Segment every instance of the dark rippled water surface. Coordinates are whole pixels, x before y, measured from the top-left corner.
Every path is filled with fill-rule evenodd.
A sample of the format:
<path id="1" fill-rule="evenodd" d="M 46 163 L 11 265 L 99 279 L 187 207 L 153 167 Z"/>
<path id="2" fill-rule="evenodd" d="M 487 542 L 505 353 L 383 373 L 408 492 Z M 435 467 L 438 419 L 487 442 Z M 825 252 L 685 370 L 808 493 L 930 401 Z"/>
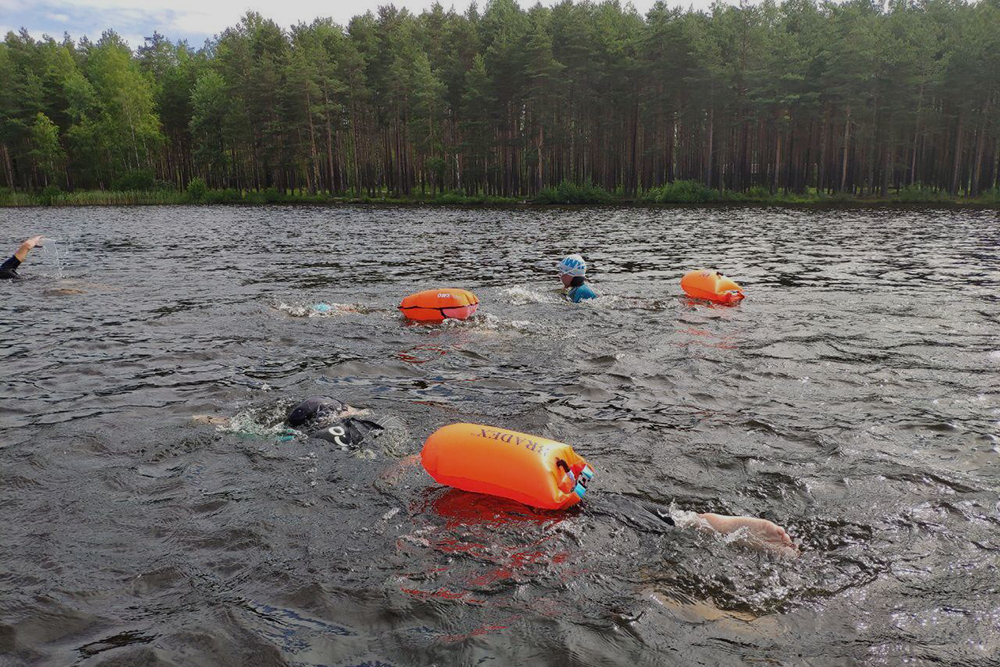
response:
<path id="1" fill-rule="evenodd" d="M 0 665 L 331 665 L 805 665 L 996 664 L 1000 649 L 998 380 L 1000 376 L 1000 224 L 995 213 L 937 211 L 633 210 L 456 210 L 405 208 L 98 208 L 0 211 L 0 244 L 6 254 L 31 233 L 59 239 L 23 266 L 24 282 L 0 284 Z M 585 504 L 558 515 L 439 487 L 413 459 L 432 430 L 455 421 L 488 423 L 570 442 L 598 472 Z M 195 415 L 234 416 L 248 424 L 314 393 L 336 396 L 396 424 L 395 438 L 362 455 L 191 420 Z M 760 515 L 786 526 L 803 548 L 797 561 L 777 560 L 689 530 L 672 529 L 639 510 L 639 501 L 688 510 Z M 440 326 L 406 326 L 394 308 L 406 293 L 442 285 L 474 289 L 483 303 L 474 321 Z M 738 308 L 699 306 L 680 296 L 681 273 L 702 266 L 718 266 L 743 284 L 749 296 Z M 553 267 L 562 254 L 585 254 L 601 299 L 579 306 L 560 301 Z M 339 304 L 328 316 L 302 316 L 316 302 Z"/>

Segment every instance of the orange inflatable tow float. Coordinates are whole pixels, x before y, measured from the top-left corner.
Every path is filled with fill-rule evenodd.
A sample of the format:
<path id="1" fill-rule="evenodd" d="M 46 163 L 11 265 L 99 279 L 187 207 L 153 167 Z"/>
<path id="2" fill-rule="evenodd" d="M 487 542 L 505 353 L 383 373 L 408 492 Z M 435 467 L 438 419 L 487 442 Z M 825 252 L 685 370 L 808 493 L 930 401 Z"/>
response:
<path id="1" fill-rule="evenodd" d="M 410 295 L 404 298 L 399 308 L 406 318 L 412 320 L 426 322 L 441 322 L 447 318 L 462 320 L 466 319 L 476 312 L 479 304 L 478 298 L 472 293 L 463 289 L 443 289 L 429 290 Z"/>
<path id="2" fill-rule="evenodd" d="M 686 294 L 691 297 L 728 305 L 737 303 L 744 298 L 742 288 L 735 282 L 718 271 L 706 270 L 696 270 L 685 274 L 681 280 L 681 287 Z"/>
<path id="3" fill-rule="evenodd" d="M 580 502 L 594 473 L 587 461 L 575 453 L 569 445 L 548 439 L 504 429 L 466 423 L 459 423 L 440 428 L 427 438 L 421 453 L 422 466 L 438 483 L 464 490 L 504 497 L 541 509 L 564 509 Z"/>

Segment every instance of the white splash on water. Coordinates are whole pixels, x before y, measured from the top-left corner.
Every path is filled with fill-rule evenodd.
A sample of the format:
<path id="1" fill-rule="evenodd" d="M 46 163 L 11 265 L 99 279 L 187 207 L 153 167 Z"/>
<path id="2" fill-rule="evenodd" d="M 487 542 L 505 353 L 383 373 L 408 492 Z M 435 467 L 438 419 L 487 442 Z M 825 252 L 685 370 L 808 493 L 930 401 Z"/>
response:
<path id="1" fill-rule="evenodd" d="M 284 312 L 293 317 L 337 317 L 352 313 L 356 313 L 360 312 L 359 308 L 354 304 L 328 303 L 301 304 L 295 303 L 291 304 L 280 302 L 275 306 L 277 310 Z"/>
<path id="2" fill-rule="evenodd" d="M 710 528 L 709 524 L 696 513 L 691 511 L 678 509 L 672 500 L 668 510 L 669 517 L 674 521 L 676 526 L 686 528 L 690 527 L 705 528 Z"/>
<path id="3" fill-rule="evenodd" d="M 532 290 L 526 287 L 520 286 L 514 286 L 503 290 L 503 294 L 507 297 L 506 300 L 513 305 L 523 305 L 531 303 L 552 303 L 558 299 L 554 295 Z"/>
<path id="4" fill-rule="evenodd" d="M 522 332 L 536 331 L 539 327 L 528 320 L 505 320 L 490 313 L 479 312 L 465 320 L 445 319 L 440 326 L 444 328 L 455 329 L 465 329 L 484 332 L 515 331 Z"/>
<path id="5" fill-rule="evenodd" d="M 287 405 L 281 403 L 270 406 L 247 408 L 239 411 L 225 423 L 217 425 L 216 430 L 225 433 L 233 433 L 246 436 L 267 437 L 276 437 L 282 435 L 287 431 L 292 431 L 285 424 Z M 296 430 L 295 434 L 299 434 Z"/>
<path id="6" fill-rule="evenodd" d="M 59 250 L 58 239 L 43 237 L 40 242 L 41 247 L 46 256 L 51 252 L 54 258 L 55 264 L 56 264 L 57 276 L 60 280 L 64 278 L 63 262 Z"/>

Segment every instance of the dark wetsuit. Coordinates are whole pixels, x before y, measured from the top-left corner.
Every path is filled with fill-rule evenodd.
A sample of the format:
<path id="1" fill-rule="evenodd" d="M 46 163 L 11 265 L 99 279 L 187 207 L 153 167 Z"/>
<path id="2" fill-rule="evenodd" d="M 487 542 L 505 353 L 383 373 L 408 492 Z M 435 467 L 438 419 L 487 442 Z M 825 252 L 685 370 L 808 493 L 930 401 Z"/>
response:
<path id="1" fill-rule="evenodd" d="M 345 450 L 358 448 L 364 442 L 380 435 L 385 430 L 382 426 L 373 421 L 353 417 L 349 417 L 327 425 L 318 431 L 309 434 L 311 438 L 318 438 L 333 443 Z"/>
<path id="2" fill-rule="evenodd" d="M 322 439 L 340 446 L 342 449 L 357 448 L 366 440 L 376 437 L 384 431 L 384 427 L 374 421 L 353 417 L 336 418 L 337 415 L 348 410 L 348 406 L 340 400 L 324 397 L 311 397 L 292 408 L 286 420 L 291 427 L 309 432 L 311 437 Z M 322 427 L 313 432 L 312 428 Z"/>
<path id="3" fill-rule="evenodd" d="M 16 270 L 21 263 L 16 256 L 12 256 L 4 262 L 0 267 L 0 280 L 16 280 L 21 278 Z"/>
<path id="4" fill-rule="evenodd" d="M 674 519 L 670 516 L 669 512 L 660 506 L 653 503 L 648 503 L 644 502 L 642 504 L 645 509 L 652 514 L 658 517 L 660 520 L 669 525 L 676 525 Z"/>

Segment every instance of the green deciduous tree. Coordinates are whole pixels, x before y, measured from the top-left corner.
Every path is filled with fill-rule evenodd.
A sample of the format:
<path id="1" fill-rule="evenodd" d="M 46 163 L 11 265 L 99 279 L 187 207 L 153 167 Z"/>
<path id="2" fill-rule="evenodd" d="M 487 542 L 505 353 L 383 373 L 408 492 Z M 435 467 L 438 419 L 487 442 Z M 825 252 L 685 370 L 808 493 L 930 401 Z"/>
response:
<path id="1" fill-rule="evenodd" d="M 33 147 L 30 154 L 34 159 L 43 180 L 43 185 L 58 184 L 64 166 L 65 152 L 60 143 L 58 127 L 43 113 L 39 112 L 31 128 L 31 143 Z"/>

